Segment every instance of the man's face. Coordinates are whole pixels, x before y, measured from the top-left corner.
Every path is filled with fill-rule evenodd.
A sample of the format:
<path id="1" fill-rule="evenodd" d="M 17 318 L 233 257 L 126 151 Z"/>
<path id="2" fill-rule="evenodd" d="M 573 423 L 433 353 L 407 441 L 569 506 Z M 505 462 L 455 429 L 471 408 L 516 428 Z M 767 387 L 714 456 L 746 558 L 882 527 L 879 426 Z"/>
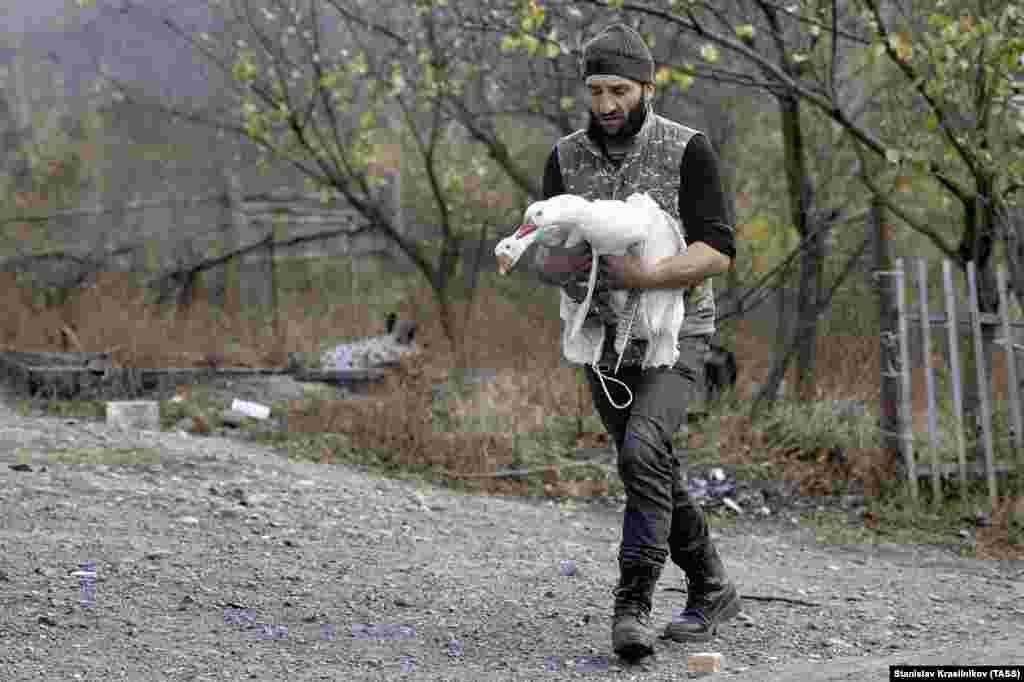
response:
<path id="1" fill-rule="evenodd" d="M 627 118 L 630 112 L 639 107 L 644 95 L 644 85 L 626 78 L 610 77 L 592 81 L 588 86 L 590 94 L 592 111 L 597 118 L 605 133 L 612 136 L 616 134 L 625 126 Z"/>

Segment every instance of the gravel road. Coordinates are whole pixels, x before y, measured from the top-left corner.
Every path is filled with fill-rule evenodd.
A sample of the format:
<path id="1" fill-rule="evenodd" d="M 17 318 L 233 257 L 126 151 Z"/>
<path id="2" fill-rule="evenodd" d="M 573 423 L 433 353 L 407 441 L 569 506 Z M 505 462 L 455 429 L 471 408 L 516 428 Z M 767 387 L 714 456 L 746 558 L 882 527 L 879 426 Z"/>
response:
<path id="1" fill-rule="evenodd" d="M 744 596 L 745 614 L 705 645 L 686 646 L 659 640 L 656 655 L 638 666 L 624 665 L 610 651 L 610 617 L 622 512 L 605 504 L 577 504 L 573 511 L 543 500 L 474 496 L 374 476 L 357 468 L 292 462 L 268 447 L 226 438 L 121 431 L 91 421 L 5 415 L 0 424 L 0 680 L 559 680 L 591 678 L 685 680 L 687 653 L 714 651 L 724 654 L 723 678 L 749 680 L 887 679 L 865 671 L 935 650 L 954 656 L 980 645 L 1003 657 L 1017 650 L 1000 642 L 1024 642 L 1024 565 L 964 560 L 934 548 L 878 545 L 840 548 L 818 544 L 810 531 L 788 523 L 750 519 L 717 530 L 719 547 Z M 655 619 L 661 628 L 685 602 L 682 574 L 670 565 L 655 594 Z"/>

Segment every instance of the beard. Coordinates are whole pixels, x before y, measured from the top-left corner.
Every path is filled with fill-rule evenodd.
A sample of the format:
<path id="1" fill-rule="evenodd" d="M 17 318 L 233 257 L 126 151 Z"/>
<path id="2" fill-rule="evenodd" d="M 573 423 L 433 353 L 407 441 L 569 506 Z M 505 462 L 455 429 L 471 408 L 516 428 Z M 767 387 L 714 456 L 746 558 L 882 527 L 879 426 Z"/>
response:
<path id="1" fill-rule="evenodd" d="M 591 136 L 599 140 L 613 142 L 625 142 L 637 134 L 644 124 L 648 110 L 648 105 L 646 97 L 641 97 L 640 101 L 628 112 L 624 124 L 616 133 L 608 133 L 600 122 L 601 117 L 591 109 L 589 113 L 590 122 L 588 128 Z"/>

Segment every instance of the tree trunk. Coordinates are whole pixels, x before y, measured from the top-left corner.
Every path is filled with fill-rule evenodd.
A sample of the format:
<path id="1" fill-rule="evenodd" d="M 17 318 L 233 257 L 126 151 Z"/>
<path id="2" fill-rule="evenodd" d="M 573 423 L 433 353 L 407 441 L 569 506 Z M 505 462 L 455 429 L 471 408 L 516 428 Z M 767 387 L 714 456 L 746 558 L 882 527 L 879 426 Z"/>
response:
<path id="1" fill-rule="evenodd" d="M 995 230 L 996 211 L 992 210 L 991 195 L 984 180 L 979 180 L 979 193 L 974 202 L 968 204 L 965 217 L 966 229 L 960 246 L 961 266 L 966 278 L 967 263 L 973 260 L 977 274 L 978 306 L 982 315 L 998 313 L 998 296 L 996 280 L 990 266 Z M 976 360 L 971 344 L 965 344 L 963 356 L 964 378 L 964 421 L 967 443 L 973 444 L 975 460 L 983 467 L 985 459 L 980 412 L 980 390 L 989 390 L 988 386 L 979 386 Z M 987 378 L 992 379 L 992 363 L 996 326 L 985 323 L 984 318 L 981 326 L 983 357 Z"/>
<path id="2" fill-rule="evenodd" d="M 812 400 L 816 383 L 816 349 L 818 294 L 821 287 L 823 249 L 824 241 L 818 237 L 812 237 L 813 227 L 810 217 L 814 198 L 813 181 L 810 176 L 806 161 L 805 147 L 800 118 L 800 101 L 794 97 L 783 97 L 779 100 L 782 122 L 785 163 L 789 196 L 790 218 L 805 247 L 800 253 L 800 272 L 796 316 L 793 326 L 797 348 L 797 395 L 803 400 Z"/>
<path id="3" fill-rule="evenodd" d="M 816 385 L 816 358 L 819 305 L 823 283 L 825 250 L 825 242 L 821 234 L 810 237 L 800 262 L 800 276 L 797 307 L 797 314 L 794 326 L 796 335 L 797 351 L 797 380 L 796 391 L 801 401 L 814 401 Z"/>

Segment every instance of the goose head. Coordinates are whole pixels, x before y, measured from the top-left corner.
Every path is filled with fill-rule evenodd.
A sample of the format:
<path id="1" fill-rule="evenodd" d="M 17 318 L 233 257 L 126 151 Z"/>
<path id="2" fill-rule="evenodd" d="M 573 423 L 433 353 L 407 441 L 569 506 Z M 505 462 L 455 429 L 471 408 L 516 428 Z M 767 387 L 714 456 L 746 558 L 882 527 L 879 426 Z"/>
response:
<path id="1" fill-rule="evenodd" d="M 588 202 L 578 195 L 560 195 L 547 200 L 533 203 L 526 210 L 523 223 L 513 235 L 499 242 L 495 251 L 499 271 L 503 276 L 511 270 L 529 247 L 537 240 L 549 245 L 557 245 L 565 242 L 568 231 L 579 225 Z"/>

